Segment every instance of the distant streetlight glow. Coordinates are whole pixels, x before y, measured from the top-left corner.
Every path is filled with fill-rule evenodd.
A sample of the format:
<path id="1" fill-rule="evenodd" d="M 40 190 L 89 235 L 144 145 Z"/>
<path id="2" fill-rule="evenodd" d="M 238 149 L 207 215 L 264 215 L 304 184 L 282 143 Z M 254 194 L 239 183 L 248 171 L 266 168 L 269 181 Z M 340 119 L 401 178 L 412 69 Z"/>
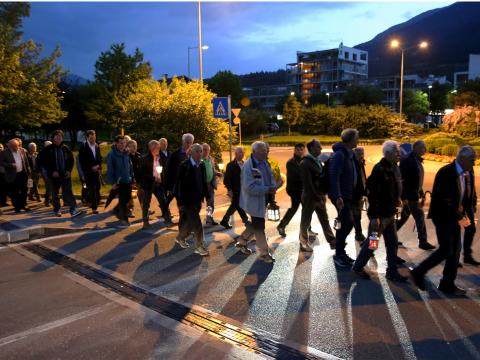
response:
<path id="1" fill-rule="evenodd" d="M 197 46 L 190 46 L 192 47 L 188 47 L 188 77 L 190 80 L 190 50 L 196 49 L 200 48 Z M 203 50 L 205 50 L 209 49 L 209 47 L 208 45 L 204 45 L 201 47 L 203 52 Z"/>
<path id="2" fill-rule="evenodd" d="M 293 96 L 295 95 L 295 92 L 291 91 L 293 92 L 290 92 L 290 95 Z"/>
<path id="3" fill-rule="evenodd" d="M 419 46 L 421 48 L 426 48 L 428 47 L 428 43 L 426 41 L 422 41 Z"/>

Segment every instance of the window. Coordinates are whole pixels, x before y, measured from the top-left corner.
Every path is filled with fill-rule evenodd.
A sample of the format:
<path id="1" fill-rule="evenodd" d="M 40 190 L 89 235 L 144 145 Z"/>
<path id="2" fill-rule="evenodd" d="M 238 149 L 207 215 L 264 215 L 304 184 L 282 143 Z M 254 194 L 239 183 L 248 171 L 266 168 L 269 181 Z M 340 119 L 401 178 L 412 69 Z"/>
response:
<path id="1" fill-rule="evenodd" d="M 353 61 L 357 61 L 357 54 L 355 53 L 352 54 L 353 58 Z"/>
<path id="2" fill-rule="evenodd" d="M 360 58 L 360 60 L 366 61 L 367 59 L 367 54 L 365 53 L 361 53 Z"/>
<path id="3" fill-rule="evenodd" d="M 349 59 L 349 52 L 345 52 L 345 59 Z"/>

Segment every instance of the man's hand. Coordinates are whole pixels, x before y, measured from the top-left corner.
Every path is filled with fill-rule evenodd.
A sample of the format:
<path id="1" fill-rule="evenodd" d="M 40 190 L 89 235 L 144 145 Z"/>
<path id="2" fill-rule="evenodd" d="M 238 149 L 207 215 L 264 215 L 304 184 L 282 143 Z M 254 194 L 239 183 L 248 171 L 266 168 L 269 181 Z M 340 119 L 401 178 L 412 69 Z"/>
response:
<path id="1" fill-rule="evenodd" d="M 343 209 L 344 205 L 343 199 L 340 196 L 336 201 L 336 206 L 339 212 L 340 211 Z"/>
<path id="2" fill-rule="evenodd" d="M 100 167 L 100 165 L 96 165 L 91 168 L 93 172 L 95 172 L 99 171 Z"/>
<path id="3" fill-rule="evenodd" d="M 469 218 L 465 216 L 460 220 L 458 221 L 459 225 L 465 228 L 471 225 L 471 222 Z"/>
<path id="4" fill-rule="evenodd" d="M 52 174 L 53 179 L 54 178 L 58 178 L 59 177 L 59 173 L 56 171 L 55 170 Z"/>

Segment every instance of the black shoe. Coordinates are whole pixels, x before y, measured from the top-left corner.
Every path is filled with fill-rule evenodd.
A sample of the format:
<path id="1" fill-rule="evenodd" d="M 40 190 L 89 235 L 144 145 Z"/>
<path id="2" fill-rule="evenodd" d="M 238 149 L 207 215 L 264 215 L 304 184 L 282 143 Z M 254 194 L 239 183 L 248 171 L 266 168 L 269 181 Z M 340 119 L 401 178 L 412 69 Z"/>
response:
<path id="1" fill-rule="evenodd" d="M 164 220 L 164 225 L 167 227 L 172 227 L 176 224 L 170 219 L 166 219 L 168 220 Z"/>
<path id="2" fill-rule="evenodd" d="M 415 268 L 409 268 L 411 276 L 415 284 L 420 290 L 425 291 L 425 284 L 424 275 L 419 274 Z"/>
<path id="3" fill-rule="evenodd" d="M 318 234 L 318 233 L 314 231 L 310 228 L 308 230 L 310 234 L 314 235 L 315 236 L 319 235 Z"/>
<path id="4" fill-rule="evenodd" d="M 466 295 L 466 290 L 458 287 L 454 284 L 450 285 L 446 285 L 441 282 L 440 283 L 438 287 L 438 290 L 444 293 L 449 295 L 462 296 Z"/>
<path id="5" fill-rule="evenodd" d="M 408 277 L 402 275 L 396 271 L 392 272 L 388 272 L 387 270 L 386 277 L 387 279 L 392 281 L 401 282 L 407 282 L 408 278 Z"/>
<path id="6" fill-rule="evenodd" d="M 346 255 L 340 256 L 336 256 L 336 254 L 333 258 L 336 265 L 343 268 L 349 268 L 352 266 L 352 262 L 350 262 L 348 257 Z"/>
<path id="7" fill-rule="evenodd" d="M 347 255 L 344 255 L 347 261 L 351 264 L 352 264 L 356 261 L 355 260 L 351 258 Z"/>
<path id="8" fill-rule="evenodd" d="M 359 242 L 362 242 L 366 240 L 366 237 L 362 234 L 359 234 L 355 235 L 355 240 Z"/>
<path id="9" fill-rule="evenodd" d="M 30 208 L 26 207 L 23 209 L 23 210 L 28 213 L 32 211 Z"/>
<path id="10" fill-rule="evenodd" d="M 235 246 L 236 247 L 240 250 L 238 251 L 245 255 L 249 255 L 253 253 L 254 252 L 245 245 L 243 245 L 236 243 Z"/>
<path id="11" fill-rule="evenodd" d="M 399 241 L 397 243 L 398 246 L 403 246 L 403 242 Z"/>
<path id="12" fill-rule="evenodd" d="M 329 245 L 331 250 L 334 250 L 336 247 L 336 242 L 334 237 L 333 239 L 329 240 L 326 241 L 330 244 Z"/>
<path id="13" fill-rule="evenodd" d="M 397 256 L 396 260 L 397 264 L 401 264 L 400 265 L 405 263 L 407 261 Z"/>
<path id="14" fill-rule="evenodd" d="M 464 255 L 464 263 L 467 264 L 474 266 L 479 266 L 480 264 L 480 262 L 476 261 L 473 257 L 469 256 L 465 257 Z"/>
<path id="15" fill-rule="evenodd" d="M 285 238 L 287 235 L 285 231 L 285 227 L 284 227 L 280 225 L 278 225 L 277 228 L 277 230 L 280 235 L 280 236 Z"/>
<path id="16" fill-rule="evenodd" d="M 211 219 L 208 219 L 206 220 L 206 224 L 213 226 L 219 225 L 218 221 L 217 223 L 212 217 Z"/>
<path id="17" fill-rule="evenodd" d="M 357 269 L 353 267 L 352 270 L 355 274 L 363 279 L 368 280 L 370 279 L 370 275 L 362 268 L 363 269 Z"/>
<path id="18" fill-rule="evenodd" d="M 419 244 L 419 248 L 425 250 L 432 250 L 436 248 L 436 247 L 431 244 L 427 242 L 423 242 Z"/>
<path id="19" fill-rule="evenodd" d="M 231 229 L 232 227 L 229 223 L 228 221 L 224 220 L 223 219 L 220 223 L 220 225 L 224 227 L 226 229 Z"/>

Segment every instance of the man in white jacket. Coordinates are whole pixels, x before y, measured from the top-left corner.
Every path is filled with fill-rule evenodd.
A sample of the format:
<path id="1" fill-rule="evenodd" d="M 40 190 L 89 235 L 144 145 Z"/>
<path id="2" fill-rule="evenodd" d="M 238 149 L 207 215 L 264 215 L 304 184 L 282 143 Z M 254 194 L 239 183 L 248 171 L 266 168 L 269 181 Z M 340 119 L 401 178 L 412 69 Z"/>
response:
<path id="1" fill-rule="evenodd" d="M 241 171 L 241 183 L 240 206 L 251 218 L 251 222 L 247 223 L 246 229 L 240 236 L 236 245 L 243 254 L 249 255 L 253 252 L 247 247 L 247 243 L 255 237 L 257 247 L 260 253 L 259 258 L 267 263 L 273 263 L 274 259 L 269 252 L 269 249 L 265 232 L 265 217 L 267 201 L 270 195 L 275 193 L 277 188 L 271 169 L 266 160 L 268 152 L 266 143 L 258 141 L 252 144 L 252 154 L 246 161 Z"/>

